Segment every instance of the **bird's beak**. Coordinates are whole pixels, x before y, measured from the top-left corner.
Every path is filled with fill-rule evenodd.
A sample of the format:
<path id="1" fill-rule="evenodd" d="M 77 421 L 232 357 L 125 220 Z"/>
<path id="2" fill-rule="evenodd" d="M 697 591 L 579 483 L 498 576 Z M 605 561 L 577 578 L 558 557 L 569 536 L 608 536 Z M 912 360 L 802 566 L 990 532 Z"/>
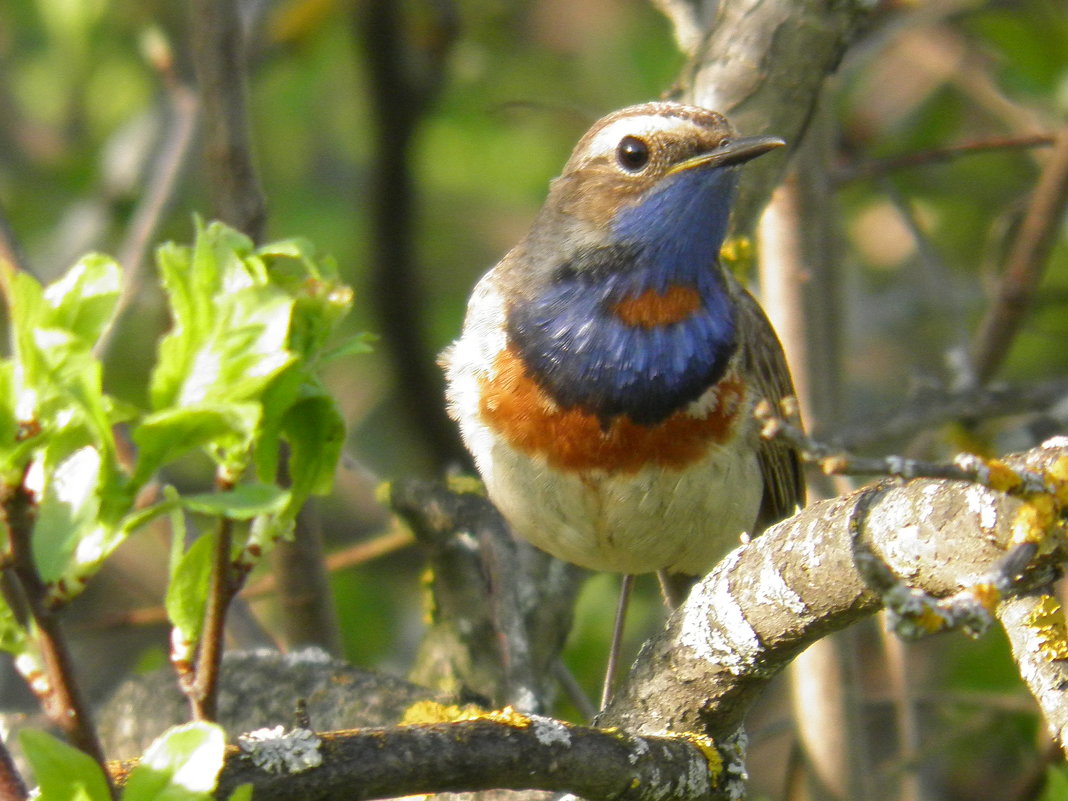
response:
<path id="1" fill-rule="evenodd" d="M 733 139 L 717 148 L 681 162 L 671 167 L 667 173 L 671 174 L 700 167 L 718 167 L 743 163 L 786 144 L 784 140 L 770 136 L 759 136 Z"/>

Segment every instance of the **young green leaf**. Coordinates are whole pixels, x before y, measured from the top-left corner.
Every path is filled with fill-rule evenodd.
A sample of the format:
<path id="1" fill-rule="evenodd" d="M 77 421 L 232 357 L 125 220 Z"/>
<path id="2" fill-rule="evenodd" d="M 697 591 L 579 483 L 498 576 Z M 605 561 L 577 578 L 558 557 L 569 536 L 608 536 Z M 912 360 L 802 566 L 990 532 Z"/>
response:
<path id="1" fill-rule="evenodd" d="M 124 788 L 123 801 L 207 801 L 215 787 L 225 756 L 225 734 L 219 725 L 203 722 L 195 722 L 170 728 L 151 744 L 136 767 L 132 770 Z"/>
<path id="2" fill-rule="evenodd" d="M 165 605 L 169 619 L 186 643 L 195 643 L 199 638 L 211 576 L 215 538 L 211 535 L 203 535 L 197 538 L 172 568 L 170 581 L 166 592 Z"/>
<path id="3" fill-rule="evenodd" d="M 51 801 L 112 801 L 107 782 L 100 767 L 91 757 L 44 732 L 30 729 L 19 732 L 19 743 L 32 769 L 40 790 L 39 797 Z"/>
<path id="4" fill-rule="evenodd" d="M 259 515 L 276 514 L 286 507 L 290 499 L 290 493 L 276 486 L 265 484 L 241 484 L 228 491 L 184 496 L 181 503 L 190 511 L 215 516 L 226 517 L 237 520 L 249 520 Z"/>
<path id="5" fill-rule="evenodd" d="M 253 402 L 235 403 L 211 403 L 164 409 L 149 415 L 133 430 L 132 437 L 140 451 L 132 480 L 134 487 L 140 487 L 163 466 L 192 451 L 214 444 L 236 448 L 248 448 L 260 419 L 261 406 Z"/>
<path id="6" fill-rule="evenodd" d="M 88 254 L 78 261 L 67 273 L 44 290 L 44 298 L 49 308 L 43 323 L 46 327 L 67 330 L 82 340 L 87 347 L 92 348 L 106 328 L 110 325 L 121 290 L 121 267 L 111 258 L 101 254 Z"/>

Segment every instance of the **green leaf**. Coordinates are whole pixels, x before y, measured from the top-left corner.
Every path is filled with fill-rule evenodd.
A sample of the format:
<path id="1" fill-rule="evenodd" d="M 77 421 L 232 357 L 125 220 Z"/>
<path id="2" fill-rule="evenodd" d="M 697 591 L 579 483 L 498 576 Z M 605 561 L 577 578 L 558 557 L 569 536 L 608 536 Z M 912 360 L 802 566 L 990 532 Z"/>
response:
<path id="1" fill-rule="evenodd" d="M 40 792 L 39 797 L 48 801 L 110 801 L 110 794 L 107 782 L 100 767 L 91 757 L 44 732 L 30 729 L 19 732 L 19 743 L 33 770 Z"/>
<path id="2" fill-rule="evenodd" d="M 124 788 L 123 801 L 205 801 L 211 797 L 225 758 L 225 734 L 221 727 L 213 723 L 196 722 L 170 728 L 151 744 L 136 767 L 131 772 Z"/>
<path id="3" fill-rule="evenodd" d="M 55 583 L 72 570 L 76 549 L 82 550 L 80 561 L 98 564 L 110 549 L 106 547 L 110 531 L 99 519 L 99 489 L 102 464 L 101 454 L 95 447 L 88 445 L 75 450 L 57 463 L 49 458 L 42 463 L 44 490 L 39 505 L 32 543 L 35 563 L 45 583 Z M 59 447 L 60 455 L 69 452 L 67 448 Z"/>
<path id="4" fill-rule="evenodd" d="M 161 342 L 158 361 L 150 382 L 150 392 L 154 408 L 253 399 L 295 357 L 285 348 L 293 300 L 284 290 L 271 284 L 264 263 L 254 254 L 248 237 L 215 222 L 205 228 L 199 226 L 194 249 L 166 246 L 157 251 L 160 273 L 171 304 L 173 329 Z"/>
<path id="5" fill-rule="evenodd" d="M 229 801 L 252 801 L 253 797 L 253 784 L 249 783 L 245 783 L 238 786 L 229 797 Z"/>
<path id="6" fill-rule="evenodd" d="M 166 409 L 147 416 L 134 430 L 131 437 L 140 450 L 132 482 L 138 488 L 151 478 L 161 467 L 194 450 L 211 445 L 239 448 L 248 445 L 259 422 L 261 411 L 259 404 L 247 403 L 212 404 Z"/>
<path id="7" fill-rule="evenodd" d="M 121 292 L 121 268 L 112 258 L 99 254 L 89 254 L 80 259 L 67 273 L 44 290 L 44 299 L 50 308 L 43 322 L 46 327 L 67 330 L 76 336 L 88 347 L 93 347 L 111 321 Z"/>
<path id="8" fill-rule="evenodd" d="M 168 585 L 165 602 L 168 617 L 172 624 L 181 634 L 185 642 L 194 643 L 199 639 L 210 582 L 213 560 L 215 538 L 211 535 L 204 535 L 197 538 L 172 568 L 170 581 Z"/>
<path id="9" fill-rule="evenodd" d="M 319 359 L 319 365 L 328 363 L 341 358 L 373 352 L 373 343 L 378 338 L 373 334 L 365 332 L 348 337 L 336 346 L 324 350 Z"/>
<path id="10" fill-rule="evenodd" d="M 324 393 L 303 399 L 291 407 L 286 415 L 283 426 L 285 436 L 290 445 L 289 471 L 294 495 L 302 497 L 308 494 L 327 494 L 331 490 L 338 460 L 346 438 L 345 423 L 333 398 Z"/>
<path id="11" fill-rule="evenodd" d="M 290 493 L 274 485 L 262 484 L 241 484 L 230 490 L 222 492 L 183 496 L 180 502 L 190 511 L 215 516 L 226 517 L 237 520 L 248 520 L 262 514 L 276 514 L 286 507 L 290 499 Z"/>

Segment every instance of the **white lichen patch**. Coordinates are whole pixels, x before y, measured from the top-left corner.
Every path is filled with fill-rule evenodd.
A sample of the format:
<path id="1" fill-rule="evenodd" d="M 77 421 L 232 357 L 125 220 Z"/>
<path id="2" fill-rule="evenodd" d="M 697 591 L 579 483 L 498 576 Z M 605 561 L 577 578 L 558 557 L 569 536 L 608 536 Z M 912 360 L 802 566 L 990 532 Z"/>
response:
<path id="1" fill-rule="evenodd" d="M 987 532 L 991 532 L 996 528 L 998 521 L 998 508 L 996 496 L 991 492 L 978 485 L 972 485 L 965 490 L 964 496 L 969 512 L 976 516 L 982 529 Z"/>
<path id="2" fill-rule="evenodd" d="M 571 734 L 566 725 L 556 720 L 539 716 L 532 716 L 532 732 L 539 743 L 546 746 L 558 745 L 569 747 L 571 743 Z"/>
<path id="3" fill-rule="evenodd" d="M 237 738 L 237 744 L 242 751 L 256 766 L 269 773 L 283 773 L 288 774 L 299 773 L 322 765 L 321 740 L 311 730 L 300 728 L 285 731 L 283 726 L 279 725 L 272 728 L 263 728 L 241 735 Z"/>
<path id="4" fill-rule="evenodd" d="M 802 598 L 791 588 L 787 584 L 781 572 L 768 558 L 764 563 L 760 573 L 756 595 L 759 601 L 766 604 L 786 609 L 795 614 L 800 615 L 805 614 L 807 607 Z"/>
<path id="5" fill-rule="evenodd" d="M 698 657 L 721 665 L 736 676 L 749 671 L 762 649 L 759 639 L 730 590 L 726 576 L 731 572 L 739 557 L 739 551 L 729 555 L 714 573 L 711 591 L 692 592 L 690 601 L 685 605 L 680 634 L 680 643 L 694 652 Z"/>

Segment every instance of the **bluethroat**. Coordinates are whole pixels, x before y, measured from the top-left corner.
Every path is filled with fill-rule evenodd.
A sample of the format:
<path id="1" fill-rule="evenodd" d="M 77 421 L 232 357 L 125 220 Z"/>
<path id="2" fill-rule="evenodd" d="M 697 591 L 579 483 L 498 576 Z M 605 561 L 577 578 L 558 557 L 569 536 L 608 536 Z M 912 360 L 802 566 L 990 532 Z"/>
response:
<path id="1" fill-rule="evenodd" d="M 751 410 L 763 398 L 774 404 L 794 392 L 781 345 L 760 306 L 719 261 L 737 181 L 737 166 L 784 143 L 773 137 L 738 137 L 722 114 L 665 101 L 624 108 L 598 121 L 578 143 L 528 233 L 473 289 L 461 337 L 443 355 L 449 408 L 476 463 L 489 496 L 517 534 L 555 557 L 596 570 L 633 574 L 660 571 L 693 576 L 704 574 L 741 539 L 793 513 L 805 491 L 798 456 L 789 445 L 761 438 Z"/>

